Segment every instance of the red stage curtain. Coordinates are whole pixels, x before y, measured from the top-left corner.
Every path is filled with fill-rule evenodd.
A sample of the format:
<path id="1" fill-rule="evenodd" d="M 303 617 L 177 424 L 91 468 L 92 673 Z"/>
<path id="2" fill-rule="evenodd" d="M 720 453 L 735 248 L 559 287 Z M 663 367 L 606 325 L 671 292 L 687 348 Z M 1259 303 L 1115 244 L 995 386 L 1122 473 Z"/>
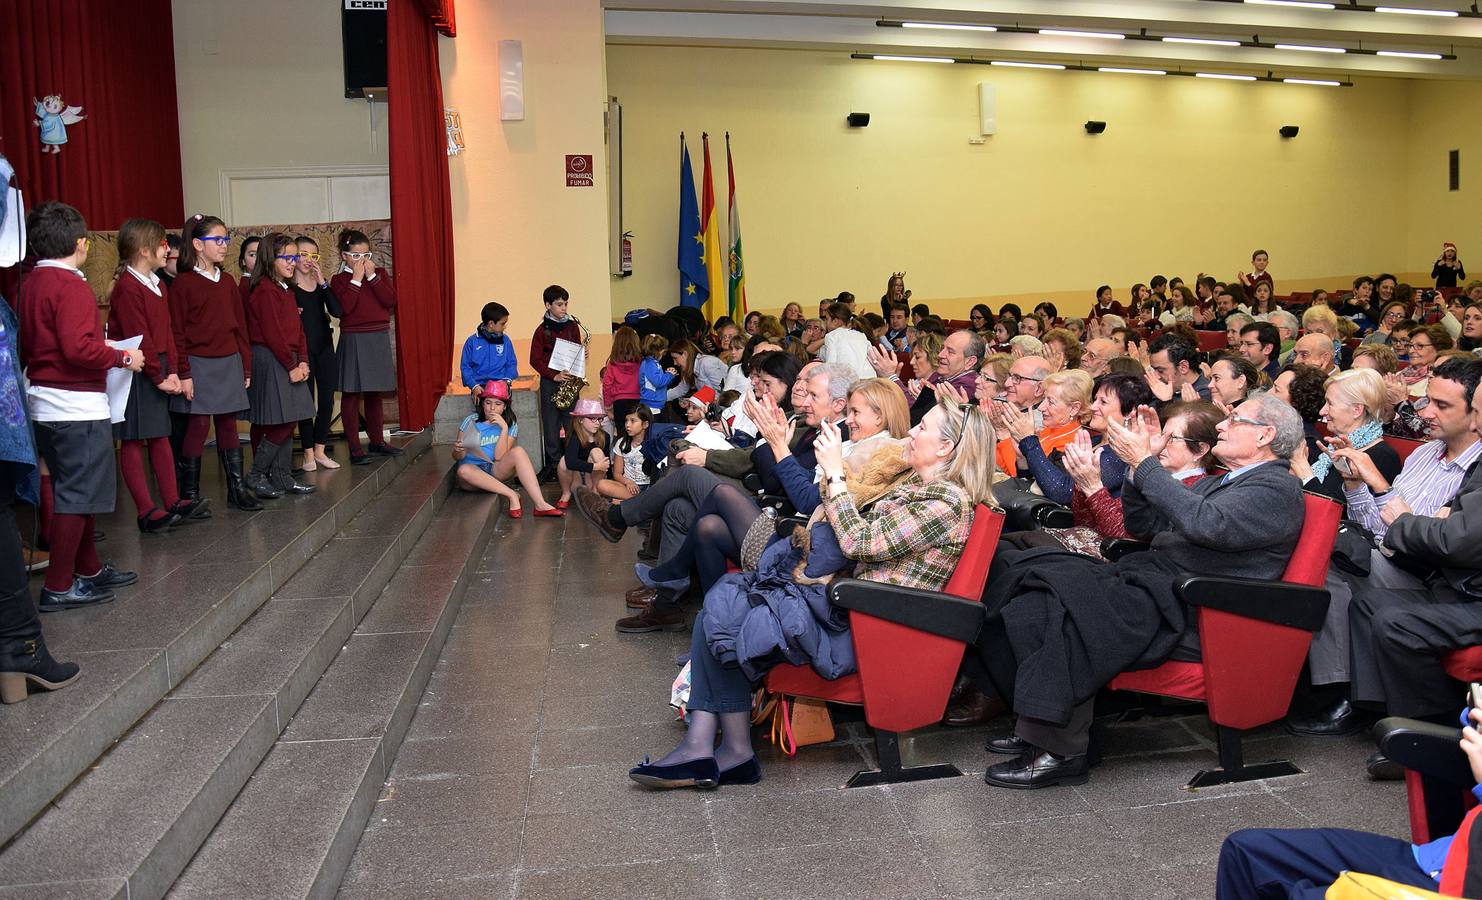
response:
<path id="1" fill-rule="evenodd" d="M 0 150 L 12 163 L 29 209 L 45 200 L 62 200 L 80 209 L 92 229 L 113 230 L 129 217 L 151 217 L 172 228 L 183 223 L 183 193 L 170 0 L 4 0 L 0 18 Z M 65 127 L 68 139 L 59 154 L 43 153 L 32 99 L 58 93 L 67 106 L 81 106 L 85 120 Z"/>
<path id="2" fill-rule="evenodd" d="M 455 0 L 420 0 L 424 10 L 438 32 L 448 37 L 456 37 Z"/>
<path id="3" fill-rule="evenodd" d="M 389 146 L 391 215 L 399 304 L 396 316 L 400 426 L 411 431 L 431 424 L 438 398 L 444 392 L 451 370 L 453 333 L 454 263 L 450 191 L 436 25 L 420 6 L 409 2 L 388 3 L 387 56 L 389 107 Z"/>

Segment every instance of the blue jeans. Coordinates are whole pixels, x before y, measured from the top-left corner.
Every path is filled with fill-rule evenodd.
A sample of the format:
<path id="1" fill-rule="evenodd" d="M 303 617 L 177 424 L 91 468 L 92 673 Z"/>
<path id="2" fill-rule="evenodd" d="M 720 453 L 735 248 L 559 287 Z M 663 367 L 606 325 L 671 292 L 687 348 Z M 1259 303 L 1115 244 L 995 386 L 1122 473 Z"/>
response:
<path id="1" fill-rule="evenodd" d="M 752 707 L 753 684 L 738 668 L 724 667 L 716 660 L 709 649 L 705 626 L 705 613 L 702 609 L 695 619 L 691 649 L 691 691 L 687 709 L 694 711 L 704 711 L 717 714 L 749 711 Z"/>

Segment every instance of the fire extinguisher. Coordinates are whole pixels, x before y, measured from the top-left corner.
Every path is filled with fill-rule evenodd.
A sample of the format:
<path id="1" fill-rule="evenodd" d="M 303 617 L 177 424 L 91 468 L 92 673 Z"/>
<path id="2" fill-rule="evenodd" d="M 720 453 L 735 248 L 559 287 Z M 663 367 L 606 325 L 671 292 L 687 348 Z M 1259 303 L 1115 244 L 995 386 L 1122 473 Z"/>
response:
<path id="1" fill-rule="evenodd" d="M 632 252 L 632 242 L 633 232 L 629 231 L 625 231 L 622 236 L 621 245 L 620 268 L 620 273 L 622 277 L 627 277 L 633 275 Z"/>

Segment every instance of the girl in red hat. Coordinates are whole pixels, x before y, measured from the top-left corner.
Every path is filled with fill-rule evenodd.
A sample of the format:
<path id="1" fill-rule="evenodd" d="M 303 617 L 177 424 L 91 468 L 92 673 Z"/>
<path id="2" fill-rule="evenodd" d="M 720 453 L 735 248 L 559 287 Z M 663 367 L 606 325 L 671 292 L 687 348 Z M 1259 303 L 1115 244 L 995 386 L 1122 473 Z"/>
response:
<path id="1" fill-rule="evenodd" d="M 522 518 L 523 510 L 519 493 L 504 483 L 514 474 L 536 504 L 534 515 L 538 517 L 561 517 L 564 513 L 543 499 L 531 460 L 526 451 L 515 443 L 518 431 L 515 413 L 509 404 L 509 387 L 504 381 L 489 381 L 482 388 L 479 411 L 465 419 L 460 427 L 460 439 L 453 449 L 453 456 L 457 464 L 457 483 L 465 490 L 482 490 L 505 497 L 510 503 L 509 514 L 511 518 Z"/>

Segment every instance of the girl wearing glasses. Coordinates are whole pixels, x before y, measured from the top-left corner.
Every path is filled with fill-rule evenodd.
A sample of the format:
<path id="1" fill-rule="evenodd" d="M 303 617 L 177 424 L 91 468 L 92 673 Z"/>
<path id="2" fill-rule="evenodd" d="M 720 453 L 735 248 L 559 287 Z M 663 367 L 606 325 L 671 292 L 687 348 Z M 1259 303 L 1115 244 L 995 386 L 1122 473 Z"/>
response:
<path id="1" fill-rule="evenodd" d="M 243 458 L 237 431 L 237 415 L 248 409 L 247 387 L 252 380 L 251 354 L 239 285 L 221 269 L 229 240 L 224 223 L 218 217 L 196 214 L 186 224 L 179 268 L 180 272 L 168 292 L 181 392 L 171 398 L 171 410 L 189 416 L 177 466 L 179 493 L 184 500 L 198 499 L 201 458 L 207 433 L 215 425 L 218 456 L 227 479 L 228 506 L 248 511 L 262 509 L 252 493 L 242 489 Z"/>
<path id="2" fill-rule="evenodd" d="M 385 442 L 382 395 L 397 389 L 389 332 L 391 314 L 397 304 L 397 295 L 390 274 L 375 264 L 368 236 L 359 230 L 348 229 L 341 232 L 337 242 L 343 269 L 330 280 L 330 286 L 341 307 L 338 380 L 342 394 L 341 413 L 351 463 L 357 465 L 369 464 L 371 455 L 398 456 L 403 452 Z M 370 444 L 368 452 L 362 450 L 359 433 L 362 408 Z"/>
<path id="3" fill-rule="evenodd" d="M 244 299 L 248 296 L 248 289 L 252 270 L 255 267 L 260 237 L 255 235 L 249 235 L 243 239 L 238 252 L 238 270 L 240 274 L 238 281 L 240 293 Z"/>
<path id="4" fill-rule="evenodd" d="M 291 474 L 292 435 L 296 423 L 315 414 L 307 382 L 310 373 L 306 337 L 290 285 L 300 258 L 295 240 L 277 231 L 262 237 L 258 259 L 251 278 L 247 310 L 255 378 L 249 390 L 254 460 L 245 484 L 260 498 L 277 498 L 286 493 L 305 494 L 314 492 L 315 486 L 298 483 Z"/>
<path id="5" fill-rule="evenodd" d="M 163 531 L 202 509 L 208 501 L 200 499 L 182 500 L 178 495 L 170 437 L 169 395 L 179 394 L 178 355 L 172 333 L 169 308 L 162 280 L 154 274 L 168 250 L 164 226 L 152 220 L 131 219 L 122 224 L 117 240 L 121 263 L 109 300 L 108 334 L 116 340 L 139 336 L 145 361 L 143 370 L 134 374 L 123 422 L 113 425 L 114 436 L 121 441 L 120 464 L 126 486 L 135 502 L 140 530 L 146 533 Z M 158 506 L 154 503 L 145 469 L 146 451 L 152 465 L 161 498 Z"/>
<path id="6" fill-rule="evenodd" d="M 340 466 L 327 455 L 326 448 L 332 418 L 338 371 L 337 359 L 332 337 L 330 317 L 342 318 L 342 310 L 321 271 L 319 246 L 312 238 L 300 235 L 296 240 L 299 258 L 294 275 L 293 291 L 306 340 L 311 379 L 307 383 L 316 403 L 315 416 L 298 423 L 303 456 L 302 469 L 314 472 L 320 465 L 331 470 Z"/>

